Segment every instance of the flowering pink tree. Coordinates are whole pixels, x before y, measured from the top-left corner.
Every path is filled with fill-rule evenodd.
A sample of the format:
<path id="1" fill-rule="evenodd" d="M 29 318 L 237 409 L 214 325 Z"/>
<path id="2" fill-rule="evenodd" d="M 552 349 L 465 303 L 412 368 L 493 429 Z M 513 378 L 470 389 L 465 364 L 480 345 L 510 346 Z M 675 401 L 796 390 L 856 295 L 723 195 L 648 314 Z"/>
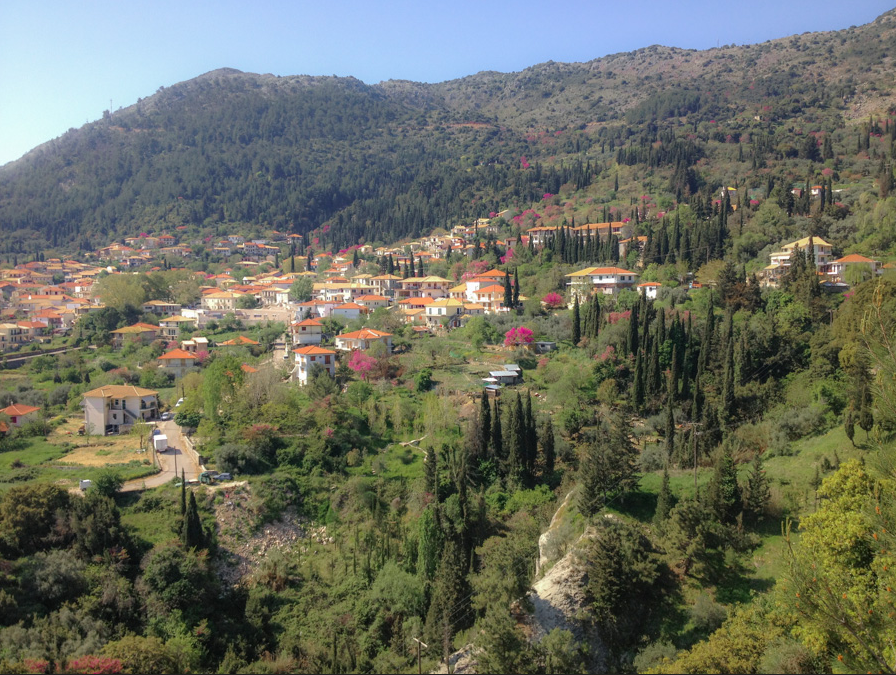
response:
<path id="1" fill-rule="evenodd" d="M 555 292 L 551 292 L 544 296 L 541 302 L 549 309 L 556 309 L 563 306 L 564 302 L 563 297 L 559 294 Z"/>
<path id="2" fill-rule="evenodd" d="M 377 363 L 376 359 L 369 356 L 358 350 L 354 350 L 348 364 L 349 368 L 366 380 Z"/>
<path id="3" fill-rule="evenodd" d="M 534 336 L 533 331 L 523 326 L 509 329 L 505 335 L 504 345 L 508 347 L 516 347 L 526 345 L 532 343 L 534 340 Z"/>
<path id="4" fill-rule="evenodd" d="M 72 673 L 88 673 L 104 675 L 116 675 L 123 672 L 123 666 L 121 660 L 116 658 L 87 655 L 69 661 L 65 672 Z"/>

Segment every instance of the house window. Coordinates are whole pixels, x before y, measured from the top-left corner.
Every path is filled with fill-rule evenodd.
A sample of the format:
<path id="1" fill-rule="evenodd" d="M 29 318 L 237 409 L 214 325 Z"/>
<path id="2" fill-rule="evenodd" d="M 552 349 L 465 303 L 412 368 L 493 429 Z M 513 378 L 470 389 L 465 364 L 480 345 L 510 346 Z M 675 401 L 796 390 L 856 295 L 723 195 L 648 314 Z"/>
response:
<path id="1" fill-rule="evenodd" d="M 327 355 L 324 357 L 324 361 L 326 365 L 329 365 L 330 363 L 330 357 L 331 356 Z"/>

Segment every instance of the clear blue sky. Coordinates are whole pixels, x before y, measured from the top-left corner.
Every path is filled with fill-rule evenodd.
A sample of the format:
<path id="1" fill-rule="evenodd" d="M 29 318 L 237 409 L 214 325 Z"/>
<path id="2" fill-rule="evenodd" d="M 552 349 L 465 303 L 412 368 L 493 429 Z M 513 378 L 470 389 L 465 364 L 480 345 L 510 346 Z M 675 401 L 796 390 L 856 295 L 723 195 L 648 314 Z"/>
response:
<path id="1" fill-rule="evenodd" d="M 747 4 L 701 0 L 662 2 L 655 0 L 580 0 L 559 2 L 466 0 L 448 2 L 360 0 L 322 2 L 246 0 L 151 0 L 140 2 L 97 0 L 0 0 L 0 165 L 17 158 L 35 146 L 102 116 L 104 109 L 127 106 L 159 89 L 223 66 L 258 73 L 356 76 L 369 84 L 395 78 L 437 83 L 485 70 L 514 71 L 545 61 L 582 61 L 655 44 L 702 49 L 717 45 L 754 43 L 808 31 L 833 30 L 866 23 L 892 7 L 893 0 L 755 0 Z"/>

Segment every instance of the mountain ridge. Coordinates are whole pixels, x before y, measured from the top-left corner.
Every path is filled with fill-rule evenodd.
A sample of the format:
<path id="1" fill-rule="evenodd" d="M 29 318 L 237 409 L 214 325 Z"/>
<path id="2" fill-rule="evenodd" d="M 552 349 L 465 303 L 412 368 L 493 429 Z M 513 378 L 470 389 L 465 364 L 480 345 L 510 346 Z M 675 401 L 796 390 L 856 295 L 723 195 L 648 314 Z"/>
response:
<path id="1" fill-rule="evenodd" d="M 513 166 L 522 156 L 555 168 L 562 162 L 590 162 L 606 171 L 625 139 L 649 129 L 703 123 L 727 123 L 730 134 L 808 128 L 830 131 L 896 106 L 891 77 L 896 40 L 896 14 L 891 10 L 866 25 L 835 31 L 800 34 L 748 46 L 724 46 L 702 51 L 655 45 L 578 63 L 544 62 L 513 73 L 486 71 L 435 84 L 392 79 L 369 85 L 354 77 L 257 74 L 224 67 L 175 84 L 40 146 L 0 169 L 0 232 L 9 236 L 0 253 L 26 252 L 49 239 L 53 246 L 88 249 L 92 240 L 174 225 L 269 227 L 304 233 L 330 225 L 334 246 L 413 235 L 537 199 L 560 184 L 522 173 Z M 468 174 L 492 166 L 487 186 Z M 545 132 L 565 140 L 547 143 Z M 358 222 L 373 223 L 366 231 Z"/>

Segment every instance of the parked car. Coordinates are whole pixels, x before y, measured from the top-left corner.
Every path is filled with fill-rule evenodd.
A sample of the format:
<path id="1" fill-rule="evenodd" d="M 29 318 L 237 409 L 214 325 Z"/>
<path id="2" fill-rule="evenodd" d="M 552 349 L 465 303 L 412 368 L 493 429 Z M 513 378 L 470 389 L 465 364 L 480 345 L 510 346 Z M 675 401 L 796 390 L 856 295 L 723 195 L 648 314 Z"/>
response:
<path id="1" fill-rule="evenodd" d="M 151 433 L 152 436 L 155 436 L 162 433 L 161 429 L 157 428 L 154 428 Z"/>
<path id="2" fill-rule="evenodd" d="M 173 418 L 170 412 L 163 412 L 160 418 L 163 421 L 167 421 Z"/>
<path id="3" fill-rule="evenodd" d="M 181 398 L 176 402 L 175 407 L 176 408 L 182 405 L 184 401 L 184 398 Z"/>
<path id="4" fill-rule="evenodd" d="M 230 473 L 221 473 L 216 476 L 216 480 L 221 481 L 228 481 L 232 480 L 232 477 Z"/>

